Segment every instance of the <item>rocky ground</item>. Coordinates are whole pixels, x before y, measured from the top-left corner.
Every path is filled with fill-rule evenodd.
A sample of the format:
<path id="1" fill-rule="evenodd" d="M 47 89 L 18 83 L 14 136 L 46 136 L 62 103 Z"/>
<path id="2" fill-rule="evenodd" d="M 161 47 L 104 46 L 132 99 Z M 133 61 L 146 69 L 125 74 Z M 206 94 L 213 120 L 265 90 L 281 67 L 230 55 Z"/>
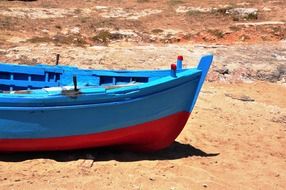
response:
<path id="1" fill-rule="evenodd" d="M 0 49 L 1 57 L 3 62 L 33 64 L 42 63 L 55 64 L 56 54 L 61 54 L 60 63 L 65 65 L 78 66 L 85 68 L 116 69 L 152 69 L 169 68 L 171 63 L 175 63 L 178 55 L 184 55 L 184 67 L 195 67 L 202 55 L 211 53 L 215 55 L 214 63 L 207 80 L 211 82 L 217 81 L 230 83 L 233 82 L 249 82 L 259 80 L 285 84 L 286 80 L 286 42 L 281 41 L 276 43 L 250 44 L 217 45 L 209 44 L 174 44 L 164 45 L 152 44 L 136 45 L 128 43 L 115 43 L 108 46 L 75 47 L 71 46 L 59 47 L 52 44 L 41 43 L 39 44 L 20 45 L 12 48 L 4 48 Z"/>
<path id="2" fill-rule="evenodd" d="M 143 154 L 107 149 L 86 150 L 82 151 L 14 154 L 0 154 L 0 189 L 95 189 L 183 189 L 284 189 L 286 185 L 286 141 L 285 136 L 286 126 L 286 5 L 283 0 L 267 1 L 263 0 L 243 1 L 237 0 L 233 1 L 227 0 L 216 1 L 206 0 L 199 1 L 171 0 L 157 1 L 153 0 L 113 1 L 90 0 L 80 1 L 73 0 L 51 1 L 46 0 L 28 1 L 12 1 L 0 0 L 0 61 L 23 64 L 34 64 L 41 63 L 54 64 L 56 53 L 60 54 L 60 64 L 101 69 L 156 69 L 169 68 L 176 60 L 177 55 L 184 55 L 184 66 L 191 67 L 196 65 L 201 55 L 211 53 L 216 57 L 196 107 L 186 127 L 175 143 L 169 148 L 157 153 Z"/>

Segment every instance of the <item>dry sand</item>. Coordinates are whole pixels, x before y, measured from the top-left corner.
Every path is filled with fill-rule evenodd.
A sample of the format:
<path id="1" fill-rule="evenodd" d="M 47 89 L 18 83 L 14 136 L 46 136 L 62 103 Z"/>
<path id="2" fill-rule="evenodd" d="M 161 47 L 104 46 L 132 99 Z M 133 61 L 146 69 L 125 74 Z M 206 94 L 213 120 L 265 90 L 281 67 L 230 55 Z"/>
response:
<path id="1" fill-rule="evenodd" d="M 286 140 L 285 136 L 286 130 L 286 110 L 285 87 L 264 82 L 231 85 L 225 84 L 207 83 L 203 89 L 197 104 L 185 128 L 174 144 L 169 148 L 160 152 L 148 154 L 125 152 L 109 149 L 102 149 L 62 152 L 36 153 L 0 154 L 0 189 L 278 189 L 285 189 L 286 183 Z M 248 96 L 255 100 L 250 102 L 234 99 L 228 96 L 239 98 L 243 95 Z"/>

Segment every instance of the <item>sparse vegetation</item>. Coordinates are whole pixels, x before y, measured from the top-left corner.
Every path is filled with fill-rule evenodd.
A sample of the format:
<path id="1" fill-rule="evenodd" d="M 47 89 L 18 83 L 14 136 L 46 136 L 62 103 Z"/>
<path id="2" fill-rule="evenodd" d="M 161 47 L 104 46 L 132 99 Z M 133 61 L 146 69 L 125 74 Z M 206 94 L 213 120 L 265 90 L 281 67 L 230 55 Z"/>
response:
<path id="1" fill-rule="evenodd" d="M 83 46 L 87 44 L 87 43 L 83 37 L 79 35 L 65 35 L 59 34 L 57 35 L 52 38 L 53 42 L 57 45 L 62 44 L 67 44 L 79 46 Z"/>
<path id="2" fill-rule="evenodd" d="M 101 31 L 96 35 L 92 37 L 92 39 L 94 42 L 106 45 L 112 40 L 116 40 L 124 38 L 124 35 L 117 33 L 110 33 L 109 31 L 103 30 Z"/>
<path id="3" fill-rule="evenodd" d="M 42 3 L 41 2 L 41 6 L 44 8 L 55 8 L 56 6 L 50 2 L 46 2 L 46 1 Z"/>
<path id="4" fill-rule="evenodd" d="M 218 29 L 211 29 L 207 31 L 209 33 L 218 38 L 223 38 L 224 36 L 224 35 L 223 31 L 222 31 Z"/>
<path id="5" fill-rule="evenodd" d="M 28 42 L 35 43 L 47 43 L 52 42 L 52 39 L 48 37 L 34 37 L 32 38 L 27 40 Z"/>
<path id="6" fill-rule="evenodd" d="M 200 14 L 201 14 L 203 13 L 197 10 L 191 10 L 187 12 L 187 15 L 190 16 L 194 16 Z"/>
<path id="7" fill-rule="evenodd" d="M 168 1 L 169 5 L 171 5 L 173 6 L 184 3 L 184 1 L 182 0 L 170 0 Z"/>
<path id="8" fill-rule="evenodd" d="M 161 29 L 153 29 L 151 32 L 155 34 L 162 33 L 164 31 Z"/>
<path id="9" fill-rule="evenodd" d="M 105 44 L 109 43 L 108 42 L 111 38 L 112 34 L 108 31 L 100 31 L 97 35 L 93 36 L 92 39 L 93 41 Z"/>
<path id="10" fill-rule="evenodd" d="M 34 37 L 28 40 L 27 41 L 31 43 L 53 43 L 57 45 L 65 44 L 70 45 L 83 46 L 87 44 L 87 43 L 83 37 L 78 35 L 66 35 L 58 34 L 52 37 L 44 36 L 46 37 Z"/>
<path id="11" fill-rule="evenodd" d="M 235 21 L 239 21 L 240 20 L 238 16 L 232 16 L 232 20 Z"/>
<path id="12" fill-rule="evenodd" d="M 213 8 L 212 13 L 216 13 L 224 15 L 226 15 L 229 9 L 234 8 L 230 6 L 226 6 L 228 7 L 217 8 L 219 9 L 214 9 Z"/>
<path id="13" fill-rule="evenodd" d="M 61 25 L 55 25 L 55 28 L 60 29 L 62 29 Z"/>
<path id="14" fill-rule="evenodd" d="M 236 32 L 237 31 L 241 30 L 241 28 L 237 26 L 230 26 L 229 29 Z"/>
<path id="15" fill-rule="evenodd" d="M 250 37 L 248 35 L 244 34 L 242 35 L 238 38 L 242 41 L 245 41 L 250 39 Z"/>
<path id="16" fill-rule="evenodd" d="M 38 60 L 34 58 L 29 57 L 25 55 L 20 55 L 18 59 L 17 57 L 17 61 L 22 64 L 30 65 L 34 65 L 38 63 Z"/>
<path id="17" fill-rule="evenodd" d="M 89 19 L 89 17 L 80 17 L 79 19 L 81 23 L 87 23 Z"/>
<path id="18" fill-rule="evenodd" d="M 14 23 L 12 18 L 10 17 L 0 17 L 0 30 L 1 28 L 4 29 L 12 29 L 14 27 Z"/>
<path id="19" fill-rule="evenodd" d="M 256 14 L 249 14 L 245 17 L 243 17 L 247 20 L 257 20 L 258 19 L 258 15 Z"/>
<path id="20" fill-rule="evenodd" d="M 137 0 L 138 3 L 143 3 L 150 2 L 150 0 Z"/>
<path id="21" fill-rule="evenodd" d="M 76 14 L 80 14 L 82 12 L 81 9 L 78 8 L 74 10 L 75 15 Z"/>

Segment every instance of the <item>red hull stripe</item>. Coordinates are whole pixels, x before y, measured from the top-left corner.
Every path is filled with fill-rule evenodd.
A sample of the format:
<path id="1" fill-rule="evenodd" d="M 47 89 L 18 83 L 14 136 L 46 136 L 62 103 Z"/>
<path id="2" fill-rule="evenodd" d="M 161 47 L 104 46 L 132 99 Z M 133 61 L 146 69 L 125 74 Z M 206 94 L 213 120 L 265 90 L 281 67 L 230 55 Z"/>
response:
<path id="1" fill-rule="evenodd" d="M 4 152 L 25 151 L 36 151 L 59 150 L 65 150 L 87 148 L 118 145 L 124 148 L 139 151 L 150 151 L 162 149 L 170 145 L 180 133 L 185 125 L 190 114 L 189 112 L 180 112 L 160 119 L 133 126 L 105 132 L 93 134 L 72 136 L 51 138 L 31 139 L 0 139 L 0 151 Z"/>

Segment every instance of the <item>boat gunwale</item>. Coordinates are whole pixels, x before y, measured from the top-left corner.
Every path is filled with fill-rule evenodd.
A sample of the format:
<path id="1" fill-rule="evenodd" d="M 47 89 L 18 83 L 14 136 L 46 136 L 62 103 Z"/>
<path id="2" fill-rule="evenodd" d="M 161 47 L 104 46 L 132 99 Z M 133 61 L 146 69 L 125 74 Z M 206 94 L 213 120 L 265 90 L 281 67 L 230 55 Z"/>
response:
<path id="1" fill-rule="evenodd" d="M 104 86 L 82 86 L 82 88 L 81 89 L 79 85 L 79 89 L 88 90 L 88 89 L 97 90 L 90 93 L 84 93 L 84 91 L 80 94 L 85 95 L 94 95 L 98 94 L 111 95 L 118 93 L 123 93 L 126 91 L 127 93 L 135 88 L 139 90 L 143 90 L 146 88 L 158 85 L 167 82 L 179 79 L 184 77 L 191 76 L 196 77 L 201 71 L 197 69 L 193 68 L 191 69 L 185 69 L 184 71 L 178 72 L 177 77 L 165 76 L 164 76 L 153 81 L 138 84 L 119 88 L 109 89 L 105 89 Z M 46 88 L 40 88 L 42 89 L 28 90 L 26 91 L 33 92 L 42 92 L 40 93 L 22 93 L 24 94 L 18 93 L 0 93 L 0 99 L 3 98 L 37 98 L 58 97 L 66 97 L 62 94 L 60 90 L 58 94 L 50 94 L 42 90 Z M 167 70 L 157 70 L 160 71 L 169 71 Z M 65 87 L 63 86 L 57 86 L 60 87 Z M 109 71 L 112 72 L 114 71 Z M 145 71 L 148 72 L 150 71 Z"/>
<path id="2" fill-rule="evenodd" d="M 100 94 L 108 98 L 103 102 L 91 103 L 81 104 L 59 105 L 54 105 L 26 106 L 0 106 L 0 111 L 7 110 L 40 110 L 47 109 L 51 110 L 56 109 L 61 109 L 68 108 L 73 109 L 90 107 L 97 106 L 102 106 L 121 103 L 126 103 L 136 101 L 144 97 L 148 97 L 168 90 L 172 88 L 178 87 L 187 83 L 195 80 L 199 80 L 199 77 L 201 73 L 198 69 L 198 72 L 191 73 L 184 75 L 178 76 L 180 77 L 175 78 L 168 76 L 158 79 L 151 82 L 157 82 L 152 85 L 144 86 L 144 84 L 137 85 L 135 89 L 134 87 L 136 86 L 132 86 L 134 91 L 130 91 L 135 93 L 118 94 L 118 92 L 122 92 L 122 90 L 116 91 L 114 91 L 119 89 L 111 89 L 112 93 L 104 93 Z M 161 85 L 173 82 L 178 81 L 178 79 L 182 79 L 185 78 L 185 80 L 181 80 L 180 83 L 175 84 L 167 87 L 165 87 L 162 89 L 158 89 L 157 88 L 155 92 L 148 92 L 148 89 L 151 89 L 152 87 Z M 61 95 L 59 96 L 44 96 L 47 98 L 66 98 L 66 96 Z M 83 95 L 86 96 L 101 95 L 99 94 L 85 94 Z M 116 97 L 120 97 L 119 101 L 111 99 Z M 123 87 L 125 91 L 126 90 L 130 90 L 130 87 Z M 141 92 L 141 94 L 137 96 L 137 92 Z M 157 81 L 158 80 L 159 80 L 162 79 L 163 81 Z M 0 97 L 0 101 L 1 99 L 3 97 Z M 33 98 L 35 97 L 31 97 L 29 98 Z"/>

